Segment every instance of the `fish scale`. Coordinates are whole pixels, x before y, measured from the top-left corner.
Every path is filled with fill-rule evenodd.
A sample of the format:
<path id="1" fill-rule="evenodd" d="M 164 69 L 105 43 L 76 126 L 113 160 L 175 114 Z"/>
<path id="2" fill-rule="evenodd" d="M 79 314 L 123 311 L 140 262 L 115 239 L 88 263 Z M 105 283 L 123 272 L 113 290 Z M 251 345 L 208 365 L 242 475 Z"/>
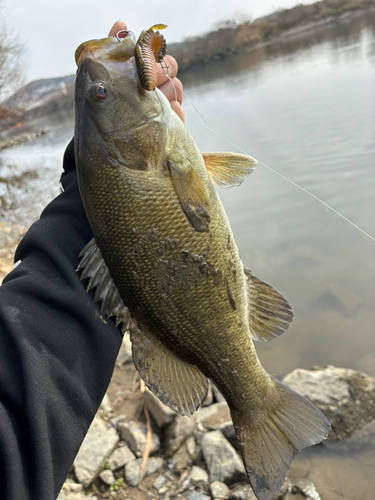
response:
<path id="1" fill-rule="evenodd" d="M 134 364 L 149 389 L 165 404 L 182 415 L 191 415 L 205 399 L 210 377 L 228 402 L 247 475 L 258 500 L 270 500 L 280 489 L 293 457 L 303 448 L 317 443 L 325 438 L 330 427 L 326 418 L 314 405 L 269 375 L 260 364 L 252 340 L 271 340 L 285 331 L 293 318 L 291 306 L 279 292 L 244 268 L 225 212 L 213 184 L 223 187 L 237 186 L 256 168 L 256 162 L 251 157 L 229 153 L 201 153 L 183 124 L 147 75 L 157 74 L 150 54 L 157 53 L 160 45 L 159 34 L 152 32 L 152 36 L 126 37 L 119 45 L 116 38 L 86 42 L 76 50 L 78 68 L 75 89 L 76 122 L 75 147 L 78 181 L 83 203 L 95 238 L 82 252 L 83 278 L 90 277 L 89 287 L 98 287 L 103 312 L 128 326 L 130 313 L 130 329 Z M 142 78 L 136 73 L 141 68 Z"/>

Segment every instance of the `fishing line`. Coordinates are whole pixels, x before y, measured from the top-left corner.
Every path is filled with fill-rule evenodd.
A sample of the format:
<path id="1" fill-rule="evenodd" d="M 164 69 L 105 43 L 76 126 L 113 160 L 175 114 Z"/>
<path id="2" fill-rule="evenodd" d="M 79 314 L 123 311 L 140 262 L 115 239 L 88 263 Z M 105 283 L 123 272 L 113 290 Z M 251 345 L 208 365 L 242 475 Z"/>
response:
<path id="1" fill-rule="evenodd" d="M 189 97 L 184 91 L 182 87 L 181 87 L 175 82 L 170 78 L 168 74 L 164 72 L 167 77 L 171 82 L 174 86 L 178 87 L 182 92 L 183 94 L 188 100 L 205 123 L 207 124 L 207 122 L 205 119 L 198 110 L 192 101 Z M 177 100 L 177 95 L 176 90 L 174 87 L 175 96 L 176 102 Z M 201 122 L 196 122 L 199 123 Z"/>
<path id="2" fill-rule="evenodd" d="M 262 165 L 270 171 L 277 175 L 299 189 L 307 194 L 322 204 L 365 235 L 373 241 L 375 242 L 375 238 L 362 229 L 343 215 L 336 210 L 318 197 L 306 189 L 296 183 L 282 174 L 273 169 L 264 163 L 258 160 L 255 160 L 261 165 Z M 203 124 L 189 115 L 185 112 L 186 116 L 201 126 L 205 128 L 214 134 L 246 155 L 250 156 L 248 153 L 218 133 L 214 130 Z M 176 82 L 173 82 L 171 78 L 167 75 L 166 75 L 173 84 L 179 88 L 188 99 L 203 120 L 207 123 L 206 121 L 199 112 L 190 99 L 185 93 L 182 88 L 178 86 Z M 175 90 L 176 101 L 177 99 L 177 95 Z"/>

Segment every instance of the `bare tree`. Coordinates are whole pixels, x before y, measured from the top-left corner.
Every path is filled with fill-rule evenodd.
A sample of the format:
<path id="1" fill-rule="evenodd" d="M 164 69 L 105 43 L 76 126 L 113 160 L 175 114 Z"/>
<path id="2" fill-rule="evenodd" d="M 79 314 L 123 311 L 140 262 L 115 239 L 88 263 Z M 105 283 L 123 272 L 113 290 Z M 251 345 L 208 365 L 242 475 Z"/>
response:
<path id="1" fill-rule="evenodd" d="M 16 36 L 9 34 L 4 18 L 4 8 L 0 6 L 1 17 L 3 20 L 0 25 L 0 102 L 4 99 L 6 95 L 12 91 L 15 91 L 22 85 L 24 76 L 22 65 L 23 44 L 17 40 Z"/>

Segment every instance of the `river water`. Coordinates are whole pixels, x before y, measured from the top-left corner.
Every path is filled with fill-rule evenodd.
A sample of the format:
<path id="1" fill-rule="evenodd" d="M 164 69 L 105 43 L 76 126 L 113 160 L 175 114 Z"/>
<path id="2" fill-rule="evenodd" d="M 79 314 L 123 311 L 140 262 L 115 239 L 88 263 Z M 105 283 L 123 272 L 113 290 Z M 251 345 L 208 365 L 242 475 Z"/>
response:
<path id="1" fill-rule="evenodd" d="M 189 100 L 185 98 L 186 124 L 202 151 L 239 151 L 210 129 L 324 201 L 375 238 L 375 15 L 369 15 L 285 39 L 236 57 L 181 75 L 185 91 L 207 123 L 197 124 L 203 121 Z M 244 264 L 258 276 L 280 290 L 292 303 L 296 318 L 286 334 L 270 343 L 258 343 L 257 348 L 262 364 L 272 374 L 281 377 L 295 368 L 329 364 L 361 370 L 375 376 L 375 242 L 301 190 L 261 165 L 239 188 L 220 191 Z M 70 114 L 47 121 L 52 133 L 33 143 L 1 152 L 0 161 L 1 220 L 7 223 L 30 224 L 49 200 L 58 193 L 63 151 L 72 134 L 73 118 Z M 325 477 L 321 487 L 327 492 L 331 476 L 335 486 L 325 499 L 344 498 L 370 500 L 375 499 L 375 448 L 370 446 L 354 456 L 351 452 L 335 454 L 324 449 L 304 452 L 296 462 L 295 470 L 313 458 L 319 463 L 317 478 Z"/>

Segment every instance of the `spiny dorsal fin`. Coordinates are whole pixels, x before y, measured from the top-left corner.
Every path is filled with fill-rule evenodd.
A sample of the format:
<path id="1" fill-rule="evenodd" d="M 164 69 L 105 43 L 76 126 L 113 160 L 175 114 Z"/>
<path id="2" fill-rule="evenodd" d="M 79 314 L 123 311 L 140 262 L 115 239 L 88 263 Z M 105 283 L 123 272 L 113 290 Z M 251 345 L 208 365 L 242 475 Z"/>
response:
<path id="1" fill-rule="evenodd" d="M 259 163 L 252 157 L 246 155 L 231 153 L 211 152 L 209 153 L 202 153 L 206 168 L 212 180 L 221 188 L 226 188 L 238 186 L 255 170 Z"/>
<path id="2" fill-rule="evenodd" d="M 141 329 L 132 321 L 130 329 L 130 336 L 132 344 L 133 360 L 138 372 L 148 388 L 159 398 L 162 403 L 181 415 L 189 416 L 198 409 L 200 405 L 207 395 L 209 384 L 208 380 L 196 366 L 184 361 L 179 358 L 158 339 L 147 331 L 143 325 Z"/>
<path id="3" fill-rule="evenodd" d="M 168 165 L 172 180 L 173 185 L 182 207 L 187 217 L 194 228 L 199 232 L 208 231 L 211 218 L 209 213 L 207 196 L 201 180 L 188 159 L 185 160 L 179 164 L 169 161 Z"/>
<path id="4" fill-rule="evenodd" d="M 96 243 L 95 237 L 87 244 L 78 256 L 82 258 L 76 271 L 83 269 L 80 279 L 90 278 L 87 287 L 87 291 L 95 287 L 94 302 L 101 300 L 101 313 L 108 317 L 115 316 L 117 326 L 122 323 L 122 332 L 127 331 L 130 320 L 130 315 L 127 308 L 123 302 L 116 286 L 112 278 L 109 270 Z"/>
<path id="5" fill-rule="evenodd" d="M 250 269 L 244 268 L 245 275 L 247 279 L 248 296 L 249 306 L 249 325 L 251 336 L 254 340 L 259 340 L 268 341 L 282 334 L 288 328 L 294 317 L 294 314 L 290 304 L 284 296 L 269 284 L 252 275 Z"/>

